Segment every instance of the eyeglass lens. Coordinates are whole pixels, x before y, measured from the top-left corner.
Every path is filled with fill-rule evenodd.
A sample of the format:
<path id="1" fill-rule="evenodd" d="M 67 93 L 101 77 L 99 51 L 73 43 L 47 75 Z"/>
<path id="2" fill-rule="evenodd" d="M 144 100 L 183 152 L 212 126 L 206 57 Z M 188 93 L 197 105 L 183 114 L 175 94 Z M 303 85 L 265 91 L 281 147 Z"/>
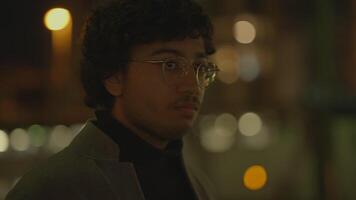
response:
<path id="1" fill-rule="evenodd" d="M 166 60 L 163 64 L 163 74 L 167 82 L 171 84 L 177 84 L 181 83 L 184 79 L 183 77 L 192 73 L 194 74 L 197 82 L 199 86 L 206 87 L 214 80 L 216 72 L 215 73 L 214 65 L 205 60 L 194 61 L 192 65 L 194 67 L 188 67 L 190 66 L 189 62 L 185 59 L 181 58 L 175 58 L 177 59 L 172 59 Z"/>

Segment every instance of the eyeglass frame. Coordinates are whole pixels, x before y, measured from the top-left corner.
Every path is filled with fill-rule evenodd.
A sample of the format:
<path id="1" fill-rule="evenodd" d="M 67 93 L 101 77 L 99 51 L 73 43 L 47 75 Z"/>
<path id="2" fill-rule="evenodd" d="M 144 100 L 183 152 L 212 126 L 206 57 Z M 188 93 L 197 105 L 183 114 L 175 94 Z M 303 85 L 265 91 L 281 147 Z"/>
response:
<path id="1" fill-rule="evenodd" d="M 212 65 L 211 70 L 208 71 L 208 73 L 213 72 L 213 75 L 208 79 L 213 79 L 207 82 L 209 83 L 204 83 L 205 81 L 205 79 L 203 83 L 200 83 L 198 72 L 201 67 L 200 65 L 197 67 L 194 66 L 194 62 L 197 60 L 188 60 L 187 58 L 183 57 L 177 57 L 173 58 L 168 58 L 161 60 L 127 60 L 130 62 L 146 63 L 155 64 L 161 64 L 161 70 L 163 77 L 168 84 L 169 82 L 166 77 L 165 67 L 168 61 L 174 59 L 181 59 L 185 61 L 186 65 L 183 67 L 182 68 L 183 76 L 186 76 L 189 72 L 189 66 L 193 66 L 193 68 L 195 75 L 196 81 L 199 87 L 204 87 L 204 88 L 208 87 L 211 83 L 215 81 L 216 74 L 220 71 L 218 67 L 215 63 L 208 61 L 207 64 Z"/>

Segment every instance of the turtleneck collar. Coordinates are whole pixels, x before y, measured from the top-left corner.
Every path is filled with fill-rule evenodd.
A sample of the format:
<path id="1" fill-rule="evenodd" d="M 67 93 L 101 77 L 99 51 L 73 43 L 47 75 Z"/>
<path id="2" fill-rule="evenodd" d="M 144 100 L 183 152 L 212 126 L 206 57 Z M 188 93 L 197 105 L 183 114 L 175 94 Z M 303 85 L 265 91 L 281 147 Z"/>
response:
<path id="1" fill-rule="evenodd" d="M 136 163 L 142 163 L 156 161 L 167 158 L 172 157 L 176 158 L 181 156 L 182 152 L 182 148 L 183 144 L 181 139 L 172 141 L 167 145 L 166 149 L 162 150 L 156 148 L 139 137 L 130 130 L 122 125 L 121 123 L 112 116 L 110 112 L 106 111 L 96 111 L 95 113 L 97 120 L 93 123 L 109 136 L 114 142 L 118 144 L 120 150 L 119 161 L 126 161 Z"/>

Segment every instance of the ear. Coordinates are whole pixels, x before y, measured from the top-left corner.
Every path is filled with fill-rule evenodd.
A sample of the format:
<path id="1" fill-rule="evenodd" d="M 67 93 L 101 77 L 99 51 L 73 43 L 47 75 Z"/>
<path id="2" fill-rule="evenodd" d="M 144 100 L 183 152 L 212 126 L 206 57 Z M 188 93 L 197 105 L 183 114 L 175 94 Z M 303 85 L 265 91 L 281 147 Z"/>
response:
<path id="1" fill-rule="evenodd" d="M 123 86 L 122 73 L 117 73 L 104 80 L 104 85 L 106 89 L 111 95 L 116 97 L 121 96 L 122 96 L 123 88 Z"/>

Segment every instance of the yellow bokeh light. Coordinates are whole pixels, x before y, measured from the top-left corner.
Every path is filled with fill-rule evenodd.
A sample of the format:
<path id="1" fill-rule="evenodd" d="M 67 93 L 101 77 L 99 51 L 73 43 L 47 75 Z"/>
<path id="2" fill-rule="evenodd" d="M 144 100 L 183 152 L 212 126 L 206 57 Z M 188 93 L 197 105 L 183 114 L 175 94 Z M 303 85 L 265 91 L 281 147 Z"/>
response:
<path id="1" fill-rule="evenodd" d="M 55 31 L 64 29 L 69 23 L 71 19 L 70 13 L 67 9 L 61 8 L 53 8 L 46 13 L 44 18 L 44 22 L 46 26 L 49 30 Z"/>
<path id="2" fill-rule="evenodd" d="M 248 44 L 253 42 L 256 36 L 256 31 L 255 27 L 251 22 L 247 21 L 239 21 L 235 23 L 234 28 L 234 33 L 235 39 L 239 42 L 243 44 Z"/>
<path id="3" fill-rule="evenodd" d="M 244 185 L 247 189 L 252 190 L 259 190 L 263 188 L 264 187 L 266 183 L 268 178 L 266 170 L 263 166 L 259 165 L 252 165 L 254 166 L 250 166 L 246 171 L 243 179 Z"/>

